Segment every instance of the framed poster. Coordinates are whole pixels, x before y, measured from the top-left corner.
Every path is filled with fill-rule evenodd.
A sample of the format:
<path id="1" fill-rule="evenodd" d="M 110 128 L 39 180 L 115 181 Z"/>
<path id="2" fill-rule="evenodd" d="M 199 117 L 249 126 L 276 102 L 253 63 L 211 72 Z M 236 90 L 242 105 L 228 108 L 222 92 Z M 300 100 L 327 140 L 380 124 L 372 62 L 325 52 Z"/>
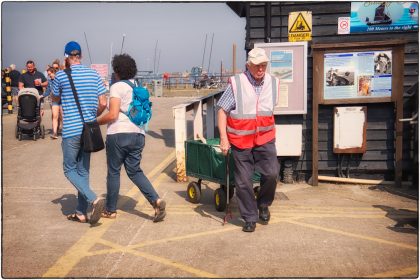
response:
<path id="1" fill-rule="evenodd" d="M 278 115 L 295 114 L 307 114 L 307 42 L 292 42 L 288 43 L 257 43 L 253 46 L 264 49 L 270 60 L 267 67 L 267 72 L 280 79 L 280 86 L 279 99 L 274 111 L 274 114 Z"/>
<path id="2" fill-rule="evenodd" d="M 401 95 L 400 88 L 403 84 L 404 60 L 404 40 L 389 40 L 387 41 L 376 41 L 322 44 L 316 44 L 312 45 L 313 53 L 313 84 L 314 96 L 317 100 L 319 104 L 345 104 L 387 102 L 393 102 Z"/>
<path id="3" fill-rule="evenodd" d="M 385 50 L 377 51 L 373 50 L 371 51 L 334 53 L 324 53 L 324 100 L 335 99 L 343 99 L 358 98 L 362 99 L 372 97 L 391 97 L 392 81 L 392 50 Z"/>

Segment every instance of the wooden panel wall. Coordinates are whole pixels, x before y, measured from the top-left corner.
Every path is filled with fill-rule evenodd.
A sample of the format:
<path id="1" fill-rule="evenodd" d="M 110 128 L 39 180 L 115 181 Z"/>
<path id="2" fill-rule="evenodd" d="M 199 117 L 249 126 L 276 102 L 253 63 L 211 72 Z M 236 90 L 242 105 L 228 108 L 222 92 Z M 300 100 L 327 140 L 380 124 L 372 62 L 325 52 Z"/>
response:
<path id="1" fill-rule="evenodd" d="M 276 116 L 276 122 L 282 124 L 303 124 L 303 152 L 300 158 L 291 158 L 297 179 L 308 179 L 311 173 L 312 127 L 311 119 L 312 113 L 312 58 L 311 43 L 351 42 L 366 41 L 379 41 L 393 39 L 404 39 L 408 42 L 405 47 L 404 76 L 404 92 L 408 91 L 418 80 L 418 49 L 418 31 L 386 33 L 367 33 L 343 35 L 337 35 L 337 23 L 338 17 L 350 16 L 351 2 L 268 2 L 253 2 L 243 3 L 240 10 L 236 9 L 239 16 L 245 16 L 247 21 L 245 49 L 250 50 L 256 42 L 288 42 L 288 13 L 296 11 L 312 11 L 312 20 L 313 24 L 312 39 L 308 46 L 308 113 L 305 117 L 301 115 L 287 116 Z M 394 172 L 394 136 L 395 128 L 394 104 L 382 103 L 380 104 L 367 104 L 368 119 L 367 134 L 367 151 L 362 157 L 358 156 L 353 157 L 350 163 L 351 177 L 372 178 L 392 180 Z M 319 175 L 335 175 L 337 167 L 337 156 L 332 152 L 333 106 L 322 105 L 320 109 L 319 116 Z M 403 154 L 403 180 L 411 180 L 414 173 L 418 173 L 417 169 L 413 167 L 413 159 L 417 150 L 413 148 L 414 130 L 410 124 L 404 123 Z M 413 97 L 409 100 L 408 94 L 405 93 L 404 117 L 411 117 L 413 110 L 418 110 L 418 101 L 417 106 L 413 106 Z M 418 100 L 418 93 L 414 98 Z M 235 8 L 228 4 L 234 11 Z M 266 19 L 271 19 L 269 23 Z"/>

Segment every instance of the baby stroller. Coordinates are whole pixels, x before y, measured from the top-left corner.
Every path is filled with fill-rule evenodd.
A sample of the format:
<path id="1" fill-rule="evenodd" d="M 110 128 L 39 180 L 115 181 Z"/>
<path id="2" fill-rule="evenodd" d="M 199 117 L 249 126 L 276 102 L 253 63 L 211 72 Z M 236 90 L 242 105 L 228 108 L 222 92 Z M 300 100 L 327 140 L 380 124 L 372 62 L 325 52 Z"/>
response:
<path id="1" fill-rule="evenodd" d="M 16 138 L 20 141 L 22 140 L 23 134 L 30 135 L 35 142 L 38 137 L 45 138 L 45 130 L 44 125 L 41 125 L 41 117 L 40 113 L 41 101 L 42 97 L 39 96 L 37 89 L 33 88 L 24 88 L 18 92 L 18 108 L 17 123 L 15 133 Z"/>

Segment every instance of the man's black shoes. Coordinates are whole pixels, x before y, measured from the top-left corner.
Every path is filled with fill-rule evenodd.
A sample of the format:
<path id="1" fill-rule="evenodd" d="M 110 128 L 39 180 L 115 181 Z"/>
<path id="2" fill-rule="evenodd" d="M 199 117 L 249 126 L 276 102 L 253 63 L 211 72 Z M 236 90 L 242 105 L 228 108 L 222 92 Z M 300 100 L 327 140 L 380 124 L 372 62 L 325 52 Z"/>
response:
<path id="1" fill-rule="evenodd" d="M 245 232 L 254 232 L 256 227 L 256 222 L 246 222 L 245 225 L 244 225 L 242 230 Z"/>
<path id="2" fill-rule="evenodd" d="M 264 223 L 268 223 L 270 219 L 271 215 L 270 216 L 270 212 L 267 206 L 263 207 L 259 207 L 259 219 Z"/>

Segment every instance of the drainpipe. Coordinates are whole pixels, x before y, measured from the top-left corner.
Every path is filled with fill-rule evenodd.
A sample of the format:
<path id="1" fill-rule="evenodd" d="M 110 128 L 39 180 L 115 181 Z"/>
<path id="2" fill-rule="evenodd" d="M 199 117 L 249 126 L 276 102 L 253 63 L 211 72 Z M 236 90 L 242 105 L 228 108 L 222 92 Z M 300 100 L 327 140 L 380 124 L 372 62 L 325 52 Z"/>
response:
<path id="1" fill-rule="evenodd" d="M 265 5 L 265 43 L 270 43 L 271 41 L 271 17 L 272 13 L 271 12 L 271 2 L 267 2 Z"/>
<path id="2" fill-rule="evenodd" d="M 245 5 L 246 19 L 246 41 L 245 48 L 247 54 L 248 52 L 248 51 L 252 49 L 252 47 L 250 41 L 250 3 L 246 3 Z"/>

